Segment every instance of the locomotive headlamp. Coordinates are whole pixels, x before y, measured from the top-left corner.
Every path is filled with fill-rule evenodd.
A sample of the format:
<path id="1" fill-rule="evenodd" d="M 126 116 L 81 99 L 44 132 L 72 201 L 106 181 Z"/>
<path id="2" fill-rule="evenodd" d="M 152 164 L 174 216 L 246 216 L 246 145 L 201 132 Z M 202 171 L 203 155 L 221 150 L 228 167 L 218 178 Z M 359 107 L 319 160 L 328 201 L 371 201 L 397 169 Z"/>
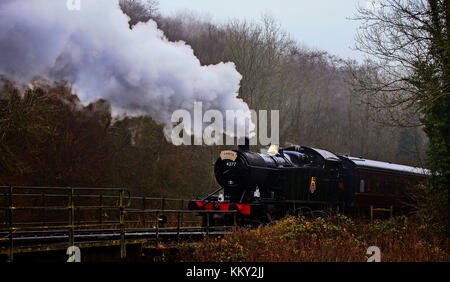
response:
<path id="1" fill-rule="evenodd" d="M 260 192 L 258 187 L 257 187 L 254 193 L 254 197 L 257 198 L 261 197 L 260 196 Z"/>

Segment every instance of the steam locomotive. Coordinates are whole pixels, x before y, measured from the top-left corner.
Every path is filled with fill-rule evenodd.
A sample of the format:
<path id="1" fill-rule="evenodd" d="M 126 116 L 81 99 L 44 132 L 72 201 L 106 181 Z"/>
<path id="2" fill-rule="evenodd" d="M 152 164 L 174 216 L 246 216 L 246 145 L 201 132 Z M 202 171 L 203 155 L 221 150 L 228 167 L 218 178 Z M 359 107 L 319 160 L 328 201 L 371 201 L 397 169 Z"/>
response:
<path id="1" fill-rule="evenodd" d="M 352 213 L 364 213 L 371 207 L 384 208 L 392 207 L 396 212 L 404 210 L 405 190 L 408 186 L 412 186 L 425 181 L 429 171 L 420 168 L 371 160 L 332 153 L 325 150 L 298 145 L 288 147 L 283 149 L 273 145 L 265 152 L 258 153 L 250 151 L 248 144 L 239 146 L 237 150 L 222 151 L 214 166 L 215 176 L 220 188 L 201 200 L 189 202 L 189 208 L 193 210 L 209 210 L 234 211 L 237 215 L 238 224 L 257 224 L 279 219 L 288 214 L 322 214 L 329 209 Z M 231 213 L 221 212 L 208 217 L 208 224 L 213 225 L 231 224 Z"/>

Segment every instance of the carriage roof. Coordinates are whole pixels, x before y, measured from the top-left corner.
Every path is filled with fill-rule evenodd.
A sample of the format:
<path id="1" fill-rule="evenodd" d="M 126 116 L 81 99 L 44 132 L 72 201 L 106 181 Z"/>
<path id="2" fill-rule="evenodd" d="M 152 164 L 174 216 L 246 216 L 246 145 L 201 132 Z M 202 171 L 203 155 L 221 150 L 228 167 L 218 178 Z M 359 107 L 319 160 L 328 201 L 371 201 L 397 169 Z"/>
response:
<path id="1" fill-rule="evenodd" d="M 372 160 L 354 157 L 346 157 L 351 161 L 359 168 L 378 169 L 382 170 L 386 170 L 405 173 L 421 175 L 430 175 L 430 171 L 426 169 L 417 167 L 409 166 L 398 164 L 391 163 Z"/>

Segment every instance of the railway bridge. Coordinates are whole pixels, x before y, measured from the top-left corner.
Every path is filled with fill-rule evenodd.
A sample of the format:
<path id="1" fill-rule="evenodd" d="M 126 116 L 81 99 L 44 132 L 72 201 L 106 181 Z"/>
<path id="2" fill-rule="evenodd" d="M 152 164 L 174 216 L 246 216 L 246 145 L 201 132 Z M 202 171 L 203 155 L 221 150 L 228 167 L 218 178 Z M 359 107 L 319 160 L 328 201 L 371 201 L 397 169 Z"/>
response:
<path id="1" fill-rule="evenodd" d="M 169 252 L 176 251 L 179 242 L 194 242 L 206 236 L 216 236 L 230 233 L 236 225 L 236 219 L 232 226 L 210 226 L 208 218 L 204 223 L 198 215 L 216 213 L 223 211 L 193 211 L 187 209 L 188 200 L 181 199 L 132 196 L 126 188 L 49 187 L 15 186 L 0 186 L 0 261 L 131 261 L 139 261 L 157 258 L 162 249 Z"/>

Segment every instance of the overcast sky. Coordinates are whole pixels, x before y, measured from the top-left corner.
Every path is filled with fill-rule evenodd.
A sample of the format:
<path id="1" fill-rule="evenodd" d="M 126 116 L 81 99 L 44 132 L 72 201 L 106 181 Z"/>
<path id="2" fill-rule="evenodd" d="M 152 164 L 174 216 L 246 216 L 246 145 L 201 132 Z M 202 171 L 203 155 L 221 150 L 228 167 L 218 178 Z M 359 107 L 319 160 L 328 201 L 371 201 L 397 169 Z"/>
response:
<path id="1" fill-rule="evenodd" d="M 347 19 L 355 14 L 357 5 L 366 6 L 366 0 L 228 0 L 224 1 L 220 0 L 159 0 L 160 6 L 160 10 L 163 15 L 172 15 L 178 11 L 183 10 L 191 10 L 199 13 L 208 15 L 216 22 L 225 22 L 230 19 L 240 18 L 241 19 L 258 20 L 261 14 L 268 13 L 274 17 L 281 25 L 283 29 L 289 33 L 293 39 L 309 47 L 315 48 L 327 51 L 332 54 L 338 55 L 343 58 L 351 58 L 359 60 L 363 58 L 362 54 L 349 48 L 354 47 L 354 38 L 359 22 Z"/>

